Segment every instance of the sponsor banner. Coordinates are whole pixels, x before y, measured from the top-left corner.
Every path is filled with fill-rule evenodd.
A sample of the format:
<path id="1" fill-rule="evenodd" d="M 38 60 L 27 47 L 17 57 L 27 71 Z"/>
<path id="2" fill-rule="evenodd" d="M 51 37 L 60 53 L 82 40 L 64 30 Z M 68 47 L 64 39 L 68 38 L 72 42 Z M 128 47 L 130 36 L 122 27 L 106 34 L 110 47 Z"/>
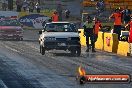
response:
<path id="1" fill-rule="evenodd" d="M 24 15 L 26 16 L 19 17 L 19 21 L 25 28 L 25 26 L 28 27 L 35 29 L 42 29 L 45 24 L 45 21 L 46 23 L 49 19 L 49 17 L 44 15 L 38 14 L 30 14 L 28 15 Z"/>
<path id="2" fill-rule="evenodd" d="M 85 75 L 86 81 L 89 83 L 130 83 L 131 80 L 130 75 Z"/>
<path id="3" fill-rule="evenodd" d="M 8 19 L 11 18 L 16 18 L 14 19 L 18 18 L 20 23 L 23 25 L 23 28 L 30 29 L 42 29 L 45 24 L 45 21 L 46 23 L 49 19 L 49 17 L 42 14 L 32 14 L 34 13 L 30 14 L 27 12 L 21 12 L 7 11 L 0 11 L 0 19 L 5 18 L 3 19 L 8 18 Z"/>
<path id="4" fill-rule="evenodd" d="M 0 17 L 18 17 L 19 13 L 18 12 L 8 11 L 0 11 Z"/>

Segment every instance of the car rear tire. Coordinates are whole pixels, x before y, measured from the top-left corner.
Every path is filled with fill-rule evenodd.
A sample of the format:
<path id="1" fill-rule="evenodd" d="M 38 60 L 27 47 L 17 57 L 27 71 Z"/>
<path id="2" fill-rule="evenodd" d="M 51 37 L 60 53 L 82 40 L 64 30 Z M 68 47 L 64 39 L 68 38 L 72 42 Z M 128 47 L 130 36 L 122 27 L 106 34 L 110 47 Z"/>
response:
<path id="1" fill-rule="evenodd" d="M 42 53 L 42 46 L 40 46 L 40 53 Z"/>
<path id="2" fill-rule="evenodd" d="M 82 78 L 81 76 L 79 81 L 81 85 L 86 83 L 86 79 L 83 75 Z"/>
<path id="3" fill-rule="evenodd" d="M 23 41 L 23 38 L 16 38 L 17 41 Z"/>
<path id="4" fill-rule="evenodd" d="M 20 38 L 21 41 L 23 41 L 23 38 Z"/>

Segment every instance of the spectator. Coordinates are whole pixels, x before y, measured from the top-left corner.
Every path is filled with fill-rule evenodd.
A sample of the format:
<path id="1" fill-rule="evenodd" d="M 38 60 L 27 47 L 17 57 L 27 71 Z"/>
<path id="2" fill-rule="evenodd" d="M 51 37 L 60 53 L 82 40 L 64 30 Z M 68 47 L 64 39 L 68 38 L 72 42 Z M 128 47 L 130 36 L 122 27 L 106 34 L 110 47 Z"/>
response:
<path id="1" fill-rule="evenodd" d="M 96 4 L 97 15 L 99 15 L 99 17 L 104 10 L 105 6 L 105 5 L 103 0 L 99 0 Z"/>
<path id="2" fill-rule="evenodd" d="M 59 17 L 57 11 L 55 11 L 52 16 L 52 21 L 54 22 L 58 22 L 59 21 Z"/>
<path id="3" fill-rule="evenodd" d="M 39 3 L 37 2 L 35 6 L 38 14 L 39 13 L 40 13 L 41 8 Z"/>
<path id="4" fill-rule="evenodd" d="M 25 0 L 23 3 L 23 10 L 26 11 L 27 10 L 29 5 L 27 1 L 28 0 Z"/>
<path id="5" fill-rule="evenodd" d="M 125 27 L 129 26 L 130 27 L 129 38 L 129 43 L 132 43 L 132 18 L 131 16 L 131 20 Z"/>
<path id="6" fill-rule="evenodd" d="M 56 9 L 58 13 L 59 17 L 59 21 L 62 21 L 62 9 L 63 11 L 62 6 L 63 5 L 59 4 L 57 5 L 57 9 Z"/>
<path id="7" fill-rule="evenodd" d="M 70 16 L 70 11 L 67 9 L 65 12 L 65 16 L 67 20 Z"/>
<path id="8" fill-rule="evenodd" d="M 29 6 L 29 12 L 33 12 L 34 8 L 34 2 L 32 1 L 30 1 Z"/>
<path id="9" fill-rule="evenodd" d="M 118 35 L 118 39 L 120 39 L 121 30 L 122 20 L 122 14 L 118 8 L 117 8 L 113 14 L 111 14 L 111 17 L 110 15 L 109 19 L 114 18 L 114 28 L 113 33 L 119 34 Z"/>
<path id="10" fill-rule="evenodd" d="M 7 10 L 8 4 L 8 0 L 2 0 L 2 8 L 5 12 Z"/>
<path id="11" fill-rule="evenodd" d="M 131 13 L 130 8 L 129 10 L 127 5 L 123 11 L 122 10 L 123 15 L 123 19 L 125 24 L 126 24 L 130 21 L 130 17 Z"/>
<path id="12" fill-rule="evenodd" d="M 22 5 L 22 1 L 20 0 L 16 0 L 17 12 L 21 12 Z"/>

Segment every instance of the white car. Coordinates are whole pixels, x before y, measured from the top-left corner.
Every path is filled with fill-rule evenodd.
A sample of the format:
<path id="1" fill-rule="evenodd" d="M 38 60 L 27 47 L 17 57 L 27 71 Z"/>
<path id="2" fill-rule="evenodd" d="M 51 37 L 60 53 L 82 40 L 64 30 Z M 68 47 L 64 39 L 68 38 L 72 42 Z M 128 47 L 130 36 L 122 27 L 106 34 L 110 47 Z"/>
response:
<path id="1" fill-rule="evenodd" d="M 46 50 L 54 50 L 52 49 L 61 50 L 68 50 L 70 51 L 72 55 L 79 56 L 80 56 L 81 52 L 81 48 L 80 39 L 78 31 L 73 23 L 67 22 L 53 22 L 49 23 L 46 23 L 43 30 L 41 31 L 39 31 L 40 36 L 39 40 L 40 48 L 40 52 L 43 56 L 44 55 Z"/>

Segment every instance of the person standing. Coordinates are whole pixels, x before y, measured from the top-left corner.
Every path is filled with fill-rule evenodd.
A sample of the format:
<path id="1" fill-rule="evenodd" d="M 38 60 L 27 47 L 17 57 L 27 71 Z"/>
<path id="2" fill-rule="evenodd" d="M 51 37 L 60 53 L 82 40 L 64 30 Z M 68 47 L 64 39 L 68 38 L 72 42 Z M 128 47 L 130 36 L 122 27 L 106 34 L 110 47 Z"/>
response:
<path id="1" fill-rule="evenodd" d="M 131 16 L 131 20 L 125 27 L 125 28 L 129 26 L 130 30 L 129 31 L 129 35 L 128 42 L 131 43 L 132 43 L 132 18 Z"/>
<path id="2" fill-rule="evenodd" d="M 30 1 L 29 6 L 29 12 L 33 12 L 35 5 L 34 7 L 34 2 L 32 1 Z"/>
<path id="3" fill-rule="evenodd" d="M 89 52 L 90 46 L 89 41 L 89 37 L 91 41 L 92 51 L 93 52 L 95 52 L 95 48 L 94 35 L 94 23 L 92 21 L 90 16 L 86 16 L 88 17 L 85 19 L 87 19 L 86 22 L 85 21 L 83 28 L 84 26 L 84 34 L 86 38 L 86 42 L 87 48 L 86 52 Z"/>
<path id="4" fill-rule="evenodd" d="M 62 21 L 62 9 L 63 11 L 62 6 L 60 3 L 57 5 L 57 9 L 56 9 L 58 13 L 59 17 L 59 21 Z"/>
<path id="5" fill-rule="evenodd" d="M 6 11 L 8 6 L 8 0 L 2 0 L 2 10 Z"/>
<path id="6" fill-rule="evenodd" d="M 27 0 L 26 0 L 23 2 L 23 6 L 22 6 L 24 11 L 26 11 L 28 7 L 28 3 Z"/>
<path id="7" fill-rule="evenodd" d="M 95 41 L 93 42 L 96 42 L 98 37 L 98 33 L 102 26 L 102 25 L 98 18 L 97 19 L 96 17 L 92 20 L 95 21 L 94 30 L 94 39 Z"/>
<path id="8" fill-rule="evenodd" d="M 114 18 L 114 28 L 113 33 L 119 34 L 118 35 L 118 39 L 120 40 L 121 29 L 122 21 L 122 14 L 118 8 L 117 8 L 113 14 L 111 14 L 111 17 L 110 15 L 109 20 L 112 18 Z"/>
<path id="9" fill-rule="evenodd" d="M 104 1 L 103 0 L 99 0 L 96 4 L 97 15 L 100 16 L 103 11 L 104 11 L 105 7 Z"/>
<path id="10" fill-rule="evenodd" d="M 13 0 L 7 0 L 8 4 L 7 2 L 8 8 L 8 10 L 12 11 L 13 9 Z"/>
<path id="11" fill-rule="evenodd" d="M 58 22 L 59 20 L 59 16 L 57 12 L 58 11 L 55 11 L 52 16 L 52 22 Z"/>
<path id="12" fill-rule="evenodd" d="M 70 11 L 67 9 L 65 12 L 65 17 L 67 20 L 70 16 Z"/>
<path id="13" fill-rule="evenodd" d="M 35 6 L 38 14 L 39 13 L 40 13 L 41 8 L 39 3 L 37 2 Z"/>
<path id="14" fill-rule="evenodd" d="M 129 10 L 127 5 L 123 11 L 122 10 L 123 15 L 123 19 L 125 24 L 126 24 L 130 21 L 131 17 L 130 18 L 131 13 L 130 8 Z"/>
<path id="15" fill-rule="evenodd" d="M 16 0 L 17 12 L 21 12 L 22 5 L 22 1 L 20 0 Z"/>

